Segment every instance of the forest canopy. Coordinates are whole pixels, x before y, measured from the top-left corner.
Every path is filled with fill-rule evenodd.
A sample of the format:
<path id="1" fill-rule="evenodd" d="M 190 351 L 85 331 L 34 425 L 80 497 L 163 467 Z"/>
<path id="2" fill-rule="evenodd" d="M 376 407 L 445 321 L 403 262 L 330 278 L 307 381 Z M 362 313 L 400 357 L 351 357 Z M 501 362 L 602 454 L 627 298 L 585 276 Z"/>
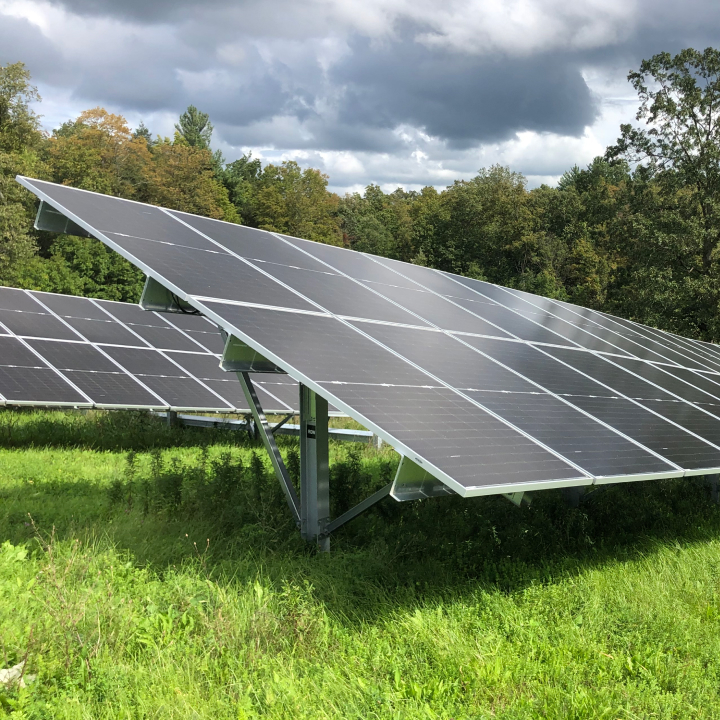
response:
<path id="1" fill-rule="evenodd" d="M 376 184 L 342 198 L 328 190 L 328 176 L 290 161 L 266 165 L 250 154 L 227 164 L 221 154 L 210 149 L 213 127 L 208 115 L 191 105 L 178 119 L 173 139 L 155 136 L 142 124 L 133 130 L 124 118 L 100 108 L 89 109 L 48 134 L 43 132 L 34 108 L 40 99 L 22 62 L 0 67 L 0 284 L 136 302 L 144 279 L 138 270 L 94 239 L 51 235 L 33 230 L 36 200 L 13 180 L 18 173 L 105 193 L 433 267 L 564 300 L 704 340 L 720 341 L 720 139 L 717 121 L 720 111 L 720 51 L 710 49 L 657 54 L 627 76 L 641 101 L 635 121 L 621 125 L 618 142 L 586 167 L 569 168 L 556 187 L 528 189 L 525 177 L 502 166 L 483 168 L 470 180 L 458 180 L 446 188 L 385 192 Z"/>

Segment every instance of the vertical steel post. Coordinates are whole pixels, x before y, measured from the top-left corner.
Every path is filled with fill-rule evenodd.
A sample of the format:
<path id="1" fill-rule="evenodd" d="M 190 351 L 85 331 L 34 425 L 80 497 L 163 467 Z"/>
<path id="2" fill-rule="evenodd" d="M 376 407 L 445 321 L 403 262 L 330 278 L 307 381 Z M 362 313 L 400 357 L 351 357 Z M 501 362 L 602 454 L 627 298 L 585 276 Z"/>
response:
<path id="1" fill-rule="evenodd" d="M 178 421 L 177 412 L 169 410 L 166 415 L 166 423 L 168 427 L 173 427 L 177 425 Z"/>
<path id="2" fill-rule="evenodd" d="M 709 486 L 710 490 L 711 501 L 716 504 L 720 504 L 720 476 L 716 475 L 712 475 L 707 477 L 707 482 Z"/>
<path id="3" fill-rule="evenodd" d="M 321 551 L 328 552 L 330 548 L 330 537 L 325 534 L 330 515 L 329 498 L 329 458 L 328 435 L 328 402 L 309 388 L 300 384 L 300 453 L 301 475 L 301 534 L 306 541 L 316 543 Z"/>

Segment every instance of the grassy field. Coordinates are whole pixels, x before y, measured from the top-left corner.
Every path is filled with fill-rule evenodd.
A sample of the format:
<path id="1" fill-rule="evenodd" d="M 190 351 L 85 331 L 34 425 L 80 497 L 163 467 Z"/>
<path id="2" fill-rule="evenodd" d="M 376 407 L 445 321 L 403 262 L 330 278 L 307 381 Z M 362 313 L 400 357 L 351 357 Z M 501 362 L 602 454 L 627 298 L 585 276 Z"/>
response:
<path id="1" fill-rule="evenodd" d="M 0 712 L 16 718 L 455 718 L 718 718 L 720 709 L 720 512 L 699 483 L 667 481 L 612 487 L 576 509 L 568 508 L 556 492 L 538 496 L 531 507 L 517 508 L 501 498 L 398 504 L 389 499 L 336 534 L 331 555 L 317 555 L 299 539 L 260 448 L 239 434 L 203 429 L 171 429 L 141 414 L 17 412 L 0 411 L 0 662 L 4 668 L 26 660 L 26 673 L 38 676 L 24 688 L 0 689 Z M 334 511 L 338 513 L 391 478 L 397 461 L 390 449 L 331 444 Z M 297 449 L 290 438 L 279 439 L 292 474 L 297 474 Z"/>

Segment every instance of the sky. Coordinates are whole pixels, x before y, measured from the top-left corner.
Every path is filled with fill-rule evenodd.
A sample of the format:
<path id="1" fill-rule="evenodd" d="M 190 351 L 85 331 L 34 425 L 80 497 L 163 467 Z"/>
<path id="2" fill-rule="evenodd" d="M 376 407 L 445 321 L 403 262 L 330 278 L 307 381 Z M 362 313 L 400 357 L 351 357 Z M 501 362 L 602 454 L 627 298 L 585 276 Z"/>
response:
<path id="1" fill-rule="evenodd" d="M 372 182 L 387 190 L 447 186 L 455 180 L 472 178 L 480 168 L 499 163 L 526 175 L 530 187 L 554 182 L 573 165 L 585 166 L 618 137 L 620 123 L 633 121 L 638 101 L 627 80 L 628 72 L 656 53 L 719 45 L 720 9 L 716 0 L 469 0 L 81 0 L 0 0 L 0 64 L 23 61 L 44 99 L 37 107 L 47 131 L 97 105 L 125 116 L 134 128 L 142 121 L 156 135 L 171 136 L 179 114 L 191 103 L 209 114 L 214 125 L 213 146 L 231 161 L 248 152 L 268 163 L 291 159 L 329 174 L 331 189 L 340 193 L 360 191 Z"/>

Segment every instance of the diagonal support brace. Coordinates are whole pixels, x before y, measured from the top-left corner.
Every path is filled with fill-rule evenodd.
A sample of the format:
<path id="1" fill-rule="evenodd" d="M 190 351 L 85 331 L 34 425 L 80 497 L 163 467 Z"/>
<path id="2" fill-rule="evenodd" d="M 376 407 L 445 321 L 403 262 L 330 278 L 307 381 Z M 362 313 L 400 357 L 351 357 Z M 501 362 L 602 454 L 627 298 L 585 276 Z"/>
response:
<path id="1" fill-rule="evenodd" d="M 294 413 L 290 413 L 279 422 L 270 429 L 273 435 L 281 428 L 291 419 L 294 417 Z"/>
<path id="2" fill-rule="evenodd" d="M 381 489 L 358 504 L 329 523 L 325 530 L 325 534 L 331 533 L 380 501 L 389 495 L 394 483 L 389 483 Z"/>
<path id="3" fill-rule="evenodd" d="M 286 467 L 276 444 L 272 430 L 265 416 L 261 405 L 258 399 L 248 372 L 238 372 L 237 374 L 253 416 L 256 430 L 259 434 L 270 458 L 276 475 L 285 494 L 287 502 L 296 524 L 300 526 L 300 503 L 294 487 L 291 481 Z"/>

